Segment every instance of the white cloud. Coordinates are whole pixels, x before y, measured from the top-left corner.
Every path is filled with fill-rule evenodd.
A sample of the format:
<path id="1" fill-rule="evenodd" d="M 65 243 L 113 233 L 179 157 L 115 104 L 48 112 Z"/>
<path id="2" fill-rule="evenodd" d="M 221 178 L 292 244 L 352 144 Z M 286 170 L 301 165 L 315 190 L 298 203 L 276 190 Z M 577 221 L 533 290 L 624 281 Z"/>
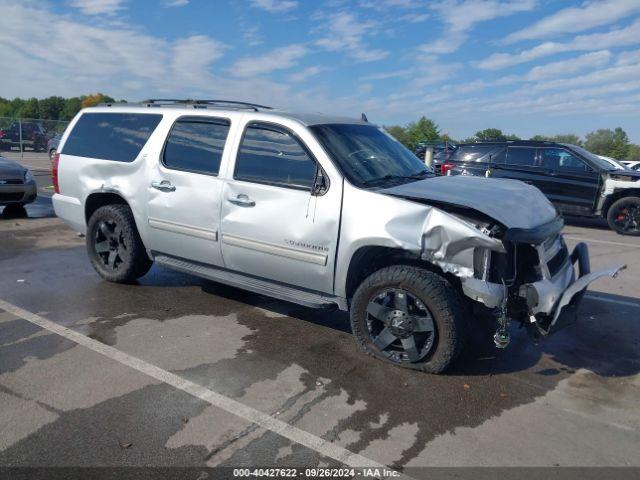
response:
<path id="1" fill-rule="evenodd" d="M 189 4 L 189 0 L 166 0 L 165 2 L 165 6 L 170 7 L 180 7 L 185 6 Z"/>
<path id="2" fill-rule="evenodd" d="M 577 51 L 587 51 L 638 44 L 640 43 L 640 18 L 627 27 L 614 29 L 607 32 L 576 36 L 573 40 L 566 42 L 546 42 L 518 53 L 495 53 L 475 64 L 479 68 L 487 70 L 495 70 L 532 61 L 544 57 L 564 52 Z"/>
<path id="3" fill-rule="evenodd" d="M 585 70 L 603 66 L 609 62 L 612 56 L 611 52 L 603 49 L 602 51 L 592 52 L 573 58 L 537 66 L 531 69 L 525 78 L 529 81 L 535 81 L 544 79 L 572 74 Z"/>
<path id="4" fill-rule="evenodd" d="M 621 52 L 618 56 L 616 63 L 618 65 L 625 65 L 637 63 L 640 63 L 640 49 L 636 50 Z"/>
<path id="5" fill-rule="evenodd" d="M 566 90 L 587 85 L 601 85 L 627 81 L 640 77 L 640 63 L 631 63 L 631 64 L 615 66 L 608 68 L 594 71 L 584 75 L 545 81 L 538 83 L 534 85 L 525 87 L 528 92 L 537 92 L 556 89 L 561 89 Z"/>
<path id="6" fill-rule="evenodd" d="M 303 57 L 307 52 L 307 48 L 302 45 L 290 45 L 285 47 L 281 47 L 264 54 L 257 57 L 247 57 L 237 60 L 229 70 L 232 75 L 239 77 L 249 77 L 263 74 L 278 70 L 287 69 L 297 64 L 299 59 Z"/>
<path id="7" fill-rule="evenodd" d="M 255 46 L 260 45 L 264 43 L 263 38 L 260 32 L 259 27 L 255 26 L 244 28 L 243 33 L 243 37 L 249 46 Z"/>
<path id="8" fill-rule="evenodd" d="M 507 1 L 491 0 L 447 0 L 433 3 L 430 8 L 438 14 L 445 24 L 442 37 L 432 42 L 421 46 L 420 50 L 426 53 L 439 54 L 445 54 L 455 52 L 467 40 L 469 31 L 478 23 L 492 20 L 501 17 L 509 16 L 517 13 L 531 10 L 537 5 L 537 0 L 511 0 Z"/>
<path id="9" fill-rule="evenodd" d="M 316 41 L 317 45 L 331 51 L 343 51 L 350 57 L 361 62 L 367 62 L 380 60 L 388 56 L 389 52 L 381 49 L 369 48 L 364 42 L 364 38 L 377 24 L 372 21 L 361 21 L 351 12 L 345 11 L 330 15 L 327 19 L 326 24 L 320 28 L 325 33 L 322 38 Z"/>
<path id="10" fill-rule="evenodd" d="M 304 81 L 320 73 L 326 69 L 324 67 L 317 65 L 312 66 L 308 67 L 299 72 L 292 74 L 288 77 L 290 81 L 295 83 Z"/>
<path id="11" fill-rule="evenodd" d="M 378 11 L 385 11 L 391 9 L 412 9 L 419 8 L 421 5 L 413 0 L 360 0 L 359 5 L 364 8 L 369 8 Z"/>
<path id="12" fill-rule="evenodd" d="M 123 5 L 124 0 L 71 0 L 69 3 L 71 7 L 77 8 L 85 15 L 112 15 L 125 8 Z"/>
<path id="13" fill-rule="evenodd" d="M 431 15 L 427 13 L 423 13 L 421 14 L 406 14 L 400 17 L 399 16 L 399 21 L 402 22 L 417 23 L 421 23 L 427 21 L 430 17 L 431 19 Z"/>
<path id="14" fill-rule="evenodd" d="M 203 35 L 190 36 L 171 41 L 141 33 L 134 29 L 121 26 L 97 27 L 81 23 L 71 17 L 53 16 L 47 10 L 26 8 L 20 5 L 3 6 L 3 14 L 0 19 L 0 63 L 13 65 L 12 71 L 3 74 L 3 89 L 12 91 L 14 95 L 32 96 L 46 93 L 73 96 L 93 91 L 102 91 L 116 95 L 122 95 L 135 87 L 149 91 L 167 90 L 182 85 L 186 88 L 206 86 L 211 80 L 210 66 L 224 54 L 226 47 L 223 43 Z"/>
<path id="15" fill-rule="evenodd" d="M 380 72 L 371 74 L 363 76 L 360 80 L 365 81 L 372 81 L 385 80 L 395 78 L 405 78 L 410 76 L 415 73 L 416 69 L 412 68 L 394 71 Z"/>
<path id="16" fill-rule="evenodd" d="M 298 6 L 298 2 L 295 0 L 251 0 L 250 2 L 253 7 L 262 9 L 271 13 L 280 13 L 287 12 L 294 9 Z"/>
<path id="17" fill-rule="evenodd" d="M 583 31 L 596 27 L 612 23 L 640 10 L 640 0 L 604 0 L 602 1 L 586 1 L 579 7 L 572 7 L 563 9 L 507 36 L 505 40 L 507 42 L 545 38 L 552 36 Z"/>

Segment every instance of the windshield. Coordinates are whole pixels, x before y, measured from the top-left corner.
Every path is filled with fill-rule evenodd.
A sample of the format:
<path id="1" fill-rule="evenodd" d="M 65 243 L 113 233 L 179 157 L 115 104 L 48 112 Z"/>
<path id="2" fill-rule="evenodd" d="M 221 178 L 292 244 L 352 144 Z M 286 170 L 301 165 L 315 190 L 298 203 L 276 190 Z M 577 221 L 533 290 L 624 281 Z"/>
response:
<path id="1" fill-rule="evenodd" d="M 586 158 L 598 167 L 604 170 L 610 171 L 618 169 L 614 165 L 583 148 L 575 145 L 569 144 L 564 145 L 568 147 L 576 152 Z"/>
<path id="2" fill-rule="evenodd" d="M 380 186 L 392 183 L 415 181 L 424 178 L 432 173 L 425 164 L 399 142 L 380 128 L 372 125 L 348 124 L 323 124 L 309 127 L 329 155 L 338 165 L 350 182 L 360 187 Z"/>

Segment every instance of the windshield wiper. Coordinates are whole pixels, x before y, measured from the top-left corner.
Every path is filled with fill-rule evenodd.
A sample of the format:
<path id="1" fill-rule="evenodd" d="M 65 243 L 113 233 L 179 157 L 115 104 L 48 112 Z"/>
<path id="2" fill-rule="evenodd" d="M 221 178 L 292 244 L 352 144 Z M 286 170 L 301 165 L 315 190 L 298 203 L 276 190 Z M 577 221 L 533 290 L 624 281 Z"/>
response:
<path id="1" fill-rule="evenodd" d="M 363 185 L 370 185 L 381 182 L 389 180 L 419 179 L 423 178 L 426 174 L 431 174 L 432 172 L 428 170 L 425 170 L 409 175 L 399 175 L 389 174 L 376 178 L 362 181 Z"/>

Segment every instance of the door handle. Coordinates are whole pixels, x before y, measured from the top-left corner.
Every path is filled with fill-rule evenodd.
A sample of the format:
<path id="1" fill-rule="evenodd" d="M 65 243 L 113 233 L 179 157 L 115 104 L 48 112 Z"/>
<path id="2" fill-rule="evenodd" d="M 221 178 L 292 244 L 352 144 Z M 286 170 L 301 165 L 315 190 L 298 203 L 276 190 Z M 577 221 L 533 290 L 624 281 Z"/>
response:
<path id="1" fill-rule="evenodd" d="M 239 194 L 235 197 L 233 197 L 226 199 L 231 203 L 241 206 L 246 207 L 251 207 L 255 206 L 255 201 L 251 200 L 248 195 L 244 194 Z"/>
<path id="2" fill-rule="evenodd" d="M 165 180 L 161 180 L 163 181 L 152 181 L 151 183 L 151 187 L 164 192 L 172 192 L 176 190 L 176 187 L 172 185 L 169 181 Z"/>

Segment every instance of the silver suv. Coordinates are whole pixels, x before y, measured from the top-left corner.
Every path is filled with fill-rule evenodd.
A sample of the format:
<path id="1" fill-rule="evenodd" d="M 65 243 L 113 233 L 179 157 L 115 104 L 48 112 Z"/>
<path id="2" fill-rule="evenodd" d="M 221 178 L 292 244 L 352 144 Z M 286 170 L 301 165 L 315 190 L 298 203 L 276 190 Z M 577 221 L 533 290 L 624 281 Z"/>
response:
<path id="1" fill-rule="evenodd" d="M 152 100 L 139 104 L 110 104 L 81 111 L 66 130 L 54 161 L 54 205 L 57 215 L 86 236 L 89 257 L 95 269 L 106 281 L 131 282 L 147 273 L 152 263 L 309 307 L 348 309 L 356 342 L 365 352 L 395 364 L 432 373 L 444 372 L 458 354 L 468 333 L 485 317 L 491 318 L 498 348 L 508 344 L 508 323 L 512 320 L 525 324 L 535 336 L 545 336 L 576 319 L 576 310 L 589 282 L 603 275 L 615 275 L 622 266 L 590 274 L 587 247 L 580 243 L 570 255 L 561 235 L 563 223 L 555 208 L 536 188 L 520 182 L 472 177 L 436 177 L 420 160 L 379 127 L 364 120 L 287 113 L 241 102 Z"/>

